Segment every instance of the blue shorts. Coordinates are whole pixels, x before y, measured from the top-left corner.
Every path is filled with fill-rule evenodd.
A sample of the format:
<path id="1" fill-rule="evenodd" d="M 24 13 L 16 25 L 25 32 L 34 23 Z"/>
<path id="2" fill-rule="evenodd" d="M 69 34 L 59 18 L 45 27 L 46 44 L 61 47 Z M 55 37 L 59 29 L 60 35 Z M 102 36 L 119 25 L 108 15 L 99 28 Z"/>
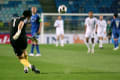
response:
<path id="1" fill-rule="evenodd" d="M 38 39 L 39 37 L 40 36 L 36 33 L 32 33 L 32 37 Z"/>
<path id="2" fill-rule="evenodd" d="M 120 34 L 120 31 L 113 31 L 113 37 L 115 38 L 119 38 Z"/>

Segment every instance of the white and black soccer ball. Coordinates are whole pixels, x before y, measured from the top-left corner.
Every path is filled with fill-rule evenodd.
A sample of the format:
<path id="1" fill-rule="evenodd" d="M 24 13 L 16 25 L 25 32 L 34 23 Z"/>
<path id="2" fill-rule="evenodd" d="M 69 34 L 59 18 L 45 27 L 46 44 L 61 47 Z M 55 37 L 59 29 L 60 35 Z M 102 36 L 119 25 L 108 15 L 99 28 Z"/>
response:
<path id="1" fill-rule="evenodd" d="M 58 12 L 61 13 L 66 13 L 67 11 L 67 7 L 64 5 L 60 5 L 58 8 Z"/>

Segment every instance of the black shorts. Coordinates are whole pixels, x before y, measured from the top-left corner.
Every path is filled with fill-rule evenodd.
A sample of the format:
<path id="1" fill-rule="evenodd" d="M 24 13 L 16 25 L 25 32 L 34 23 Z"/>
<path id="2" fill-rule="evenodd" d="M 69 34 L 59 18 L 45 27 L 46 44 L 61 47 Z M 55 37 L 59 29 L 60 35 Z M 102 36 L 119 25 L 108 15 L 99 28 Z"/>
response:
<path id="1" fill-rule="evenodd" d="M 12 46 L 16 55 L 17 56 L 21 56 L 23 52 L 27 47 L 27 38 L 20 38 L 16 40 L 11 39 L 13 40 L 10 40 Z"/>

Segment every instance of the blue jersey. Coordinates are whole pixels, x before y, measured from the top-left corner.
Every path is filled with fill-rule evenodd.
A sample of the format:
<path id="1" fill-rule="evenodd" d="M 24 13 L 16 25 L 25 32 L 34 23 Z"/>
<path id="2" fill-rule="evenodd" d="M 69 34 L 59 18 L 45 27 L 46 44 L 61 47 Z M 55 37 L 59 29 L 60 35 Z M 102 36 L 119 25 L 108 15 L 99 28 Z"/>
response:
<path id="1" fill-rule="evenodd" d="M 120 19 L 114 19 L 111 21 L 111 26 L 114 39 L 115 38 L 119 38 L 120 34 Z"/>
<path id="2" fill-rule="evenodd" d="M 113 19 L 111 22 L 111 27 L 113 32 L 120 31 L 120 19 Z"/>
<path id="3" fill-rule="evenodd" d="M 31 28 L 31 32 L 32 36 L 36 35 L 37 31 L 38 32 L 40 24 L 40 20 L 39 22 L 40 18 L 38 14 L 34 14 L 36 15 L 32 15 L 31 18 L 31 23 L 32 27 Z"/>

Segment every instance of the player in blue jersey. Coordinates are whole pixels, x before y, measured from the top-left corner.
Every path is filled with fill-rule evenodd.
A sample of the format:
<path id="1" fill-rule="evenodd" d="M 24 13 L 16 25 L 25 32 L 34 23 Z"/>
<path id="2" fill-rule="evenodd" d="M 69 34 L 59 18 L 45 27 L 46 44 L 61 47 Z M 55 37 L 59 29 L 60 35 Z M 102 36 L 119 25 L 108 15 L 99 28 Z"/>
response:
<path id="1" fill-rule="evenodd" d="M 114 50 L 118 50 L 119 48 L 118 38 L 120 37 L 120 19 L 118 19 L 118 15 L 119 14 L 115 13 L 111 22 L 111 26 L 114 39 Z"/>
<path id="2" fill-rule="evenodd" d="M 31 29 L 32 39 L 33 37 L 32 42 L 31 51 L 29 55 L 30 56 L 34 56 L 34 48 L 36 47 L 37 52 L 36 56 L 41 56 L 38 43 L 38 40 L 37 40 L 39 37 L 41 26 L 41 20 L 38 14 L 37 13 L 37 8 L 36 7 L 32 7 L 31 9 L 32 13 L 31 20 L 31 27 L 32 25 Z"/>

